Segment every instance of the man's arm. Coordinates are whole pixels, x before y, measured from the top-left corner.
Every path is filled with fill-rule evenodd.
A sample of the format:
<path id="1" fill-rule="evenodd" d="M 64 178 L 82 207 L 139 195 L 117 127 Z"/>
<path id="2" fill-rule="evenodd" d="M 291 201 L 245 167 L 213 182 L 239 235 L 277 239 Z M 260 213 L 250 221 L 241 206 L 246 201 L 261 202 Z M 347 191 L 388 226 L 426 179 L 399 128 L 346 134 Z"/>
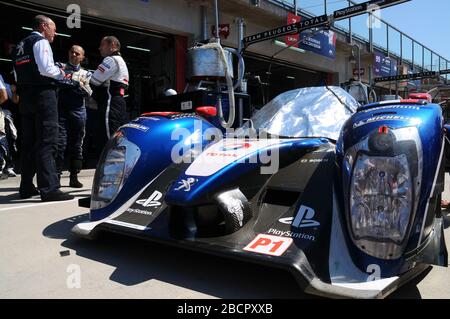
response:
<path id="1" fill-rule="evenodd" d="M 36 63 L 38 67 L 39 71 L 42 76 L 48 77 L 60 80 L 64 78 L 64 71 L 63 71 L 55 65 L 53 58 L 53 53 L 49 43 L 47 40 L 42 40 L 37 42 L 36 42 L 33 48 Z"/>
<path id="2" fill-rule="evenodd" d="M 8 100 L 8 96 L 5 84 L 2 77 L 0 75 L 0 105 L 7 101 Z"/>
<path id="3" fill-rule="evenodd" d="M 108 80 L 114 75 L 117 70 L 117 64 L 113 57 L 106 57 L 98 67 L 97 69 L 94 73 L 91 78 L 90 83 L 91 84 L 95 86 L 99 86 L 101 85 Z"/>
<path id="4" fill-rule="evenodd" d="M 17 87 L 15 85 L 11 85 L 10 88 L 11 89 L 12 97 L 11 99 L 14 104 L 18 104 L 19 102 L 19 97 L 17 93 Z"/>
<path id="5" fill-rule="evenodd" d="M 7 101 L 8 100 L 8 96 L 6 90 L 7 89 L 0 89 L 0 105 Z"/>

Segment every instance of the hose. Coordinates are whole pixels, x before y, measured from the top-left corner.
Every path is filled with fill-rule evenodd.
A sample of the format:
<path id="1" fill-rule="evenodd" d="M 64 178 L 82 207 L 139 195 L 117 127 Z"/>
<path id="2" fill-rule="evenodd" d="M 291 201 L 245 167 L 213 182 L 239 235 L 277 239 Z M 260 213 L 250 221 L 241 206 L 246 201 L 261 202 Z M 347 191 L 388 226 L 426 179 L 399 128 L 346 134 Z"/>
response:
<path id="1" fill-rule="evenodd" d="M 235 104 L 234 87 L 233 83 L 232 74 L 230 74 L 229 66 L 227 61 L 223 47 L 217 42 L 213 42 L 204 45 L 200 48 L 205 49 L 216 49 L 219 53 L 219 57 L 221 61 L 225 71 L 225 75 L 229 100 L 229 113 L 228 120 L 225 120 L 223 113 L 222 102 L 220 98 L 218 100 L 218 114 L 220 122 L 223 128 L 227 129 L 232 127 L 235 120 Z"/>
<path id="2" fill-rule="evenodd" d="M 245 64 L 243 59 L 239 53 L 240 52 L 236 49 L 227 47 L 225 48 L 223 48 L 223 49 L 232 53 L 239 57 L 238 74 L 237 81 L 233 88 L 235 89 L 235 90 L 241 86 L 242 81 L 244 77 L 245 71 Z"/>
<path id="3" fill-rule="evenodd" d="M 369 103 L 374 103 L 378 101 L 378 98 L 375 90 L 373 89 L 371 89 L 369 95 Z"/>

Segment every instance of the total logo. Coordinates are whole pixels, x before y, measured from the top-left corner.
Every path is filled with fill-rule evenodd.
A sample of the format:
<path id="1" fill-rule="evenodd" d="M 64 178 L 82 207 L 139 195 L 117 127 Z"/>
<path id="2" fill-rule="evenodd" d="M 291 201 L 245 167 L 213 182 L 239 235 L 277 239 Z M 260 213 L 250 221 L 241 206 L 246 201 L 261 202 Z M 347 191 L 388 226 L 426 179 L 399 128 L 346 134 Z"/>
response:
<path id="1" fill-rule="evenodd" d="M 162 193 L 158 191 L 154 191 L 147 199 L 143 199 L 136 201 L 136 203 L 143 206 L 144 207 L 156 207 L 161 206 L 161 202 L 159 201 L 162 197 L 163 194 Z"/>
<path id="2" fill-rule="evenodd" d="M 293 227 L 300 228 L 308 228 L 321 226 L 319 222 L 313 219 L 315 215 L 315 210 L 312 208 L 302 205 L 299 209 L 299 210 L 295 218 L 293 217 L 283 218 L 279 219 L 279 222 L 285 224 L 292 225 Z"/>
<path id="3" fill-rule="evenodd" d="M 219 150 L 223 152 L 232 151 L 243 149 L 247 149 L 251 147 L 251 144 L 246 142 L 230 142 L 228 143 L 224 143 L 224 144 Z"/>

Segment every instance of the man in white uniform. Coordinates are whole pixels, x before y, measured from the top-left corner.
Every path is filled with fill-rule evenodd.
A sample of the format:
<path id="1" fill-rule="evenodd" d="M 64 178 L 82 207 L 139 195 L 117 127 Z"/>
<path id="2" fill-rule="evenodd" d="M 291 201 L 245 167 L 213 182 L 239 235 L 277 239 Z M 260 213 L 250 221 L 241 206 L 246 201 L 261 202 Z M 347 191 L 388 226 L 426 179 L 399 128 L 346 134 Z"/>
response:
<path id="1" fill-rule="evenodd" d="M 128 87 L 129 77 L 128 69 L 125 62 L 120 53 L 121 46 L 119 40 L 113 36 L 107 36 L 102 39 L 99 50 L 104 59 L 92 76 L 90 82 L 93 87 L 93 97 L 97 103 L 98 107 L 100 122 L 100 126 L 104 132 L 102 140 L 98 146 L 102 147 L 106 142 L 115 132 L 118 128 L 127 122 L 126 105 L 124 97 L 126 91 Z"/>

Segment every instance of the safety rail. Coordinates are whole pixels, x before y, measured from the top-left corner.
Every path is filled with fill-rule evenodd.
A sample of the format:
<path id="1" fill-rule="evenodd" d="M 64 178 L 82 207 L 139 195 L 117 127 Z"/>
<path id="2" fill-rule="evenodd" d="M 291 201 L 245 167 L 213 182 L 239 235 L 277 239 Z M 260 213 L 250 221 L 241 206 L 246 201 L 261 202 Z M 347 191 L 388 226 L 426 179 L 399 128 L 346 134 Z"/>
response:
<path id="1" fill-rule="evenodd" d="M 408 65 L 413 72 L 428 71 L 438 71 L 445 70 L 450 68 L 450 61 L 387 22 L 371 13 L 366 13 L 365 15 L 336 22 L 332 29 L 346 36 L 351 43 L 353 37 L 365 43 L 372 53 L 375 49 L 395 59 L 401 60 L 403 65 Z M 287 10 L 294 11 L 297 7 L 297 13 L 308 18 L 329 14 L 345 5 L 349 6 L 358 4 L 358 2 L 351 0 L 266 0 Z M 446 74 L 445 78 L 450 81 L 450 75 Z"/>

